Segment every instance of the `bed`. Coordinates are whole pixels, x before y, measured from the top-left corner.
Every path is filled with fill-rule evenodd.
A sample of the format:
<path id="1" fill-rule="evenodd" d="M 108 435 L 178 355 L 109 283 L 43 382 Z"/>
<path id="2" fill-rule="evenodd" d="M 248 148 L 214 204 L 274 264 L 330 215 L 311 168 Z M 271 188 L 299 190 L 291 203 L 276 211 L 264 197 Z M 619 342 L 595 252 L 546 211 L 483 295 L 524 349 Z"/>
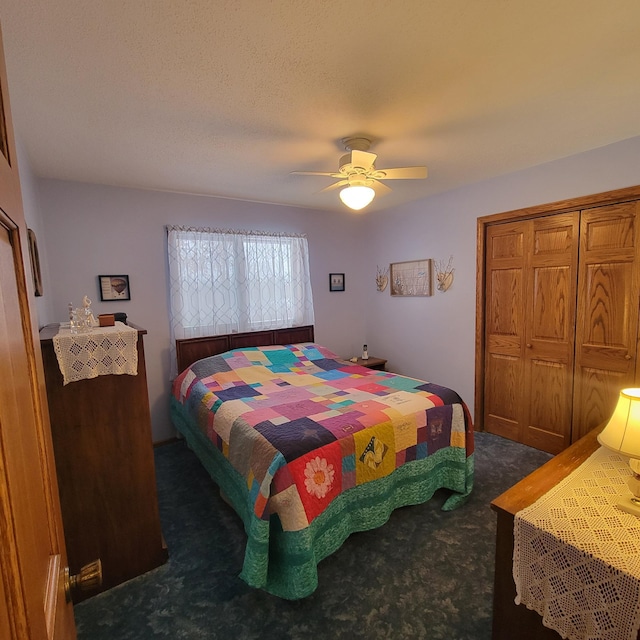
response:
<path id="1" fill-rule="evenodd" d="M 464 504 L 473 487 L 473 431 L 469 410 L 455 391 L 435 384 L 352 364 L 313 341 L 313 326 L 290 329 L 182 340 L 176 342 L 180 375 L 174 380 L 171 399 L 171 419 L 221 490 L 222 495 L 243 520 L 247 540 L 241 577 L 248 585 L 292 601 L 311 595 L 318 585 L 318 562 L 337 550 L 351 533 L 377 528 L 387 521 L 394 508 L 426 502 L 439 490 L 448 490 L 442 510 L 452 510 Z"/>

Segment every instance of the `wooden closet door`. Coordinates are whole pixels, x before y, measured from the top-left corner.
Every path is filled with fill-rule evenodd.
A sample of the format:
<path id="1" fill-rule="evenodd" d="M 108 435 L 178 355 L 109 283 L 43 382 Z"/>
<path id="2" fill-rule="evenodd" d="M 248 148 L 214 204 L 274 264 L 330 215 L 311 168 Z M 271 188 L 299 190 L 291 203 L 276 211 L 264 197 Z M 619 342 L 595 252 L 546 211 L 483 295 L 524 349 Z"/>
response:
<path id="1" fill-rule="evenodd" d="M 531 244 L 527 256 L 525 344 L 524 352 L 525 374 L 523 382 L 523 411 L 525 419 L 521 442 L 552 453 L 558 453 L 571 443 L 573 376 L 578 251 L 579 211 L 531 220 Z"/>
<path id="2" fill-rule="evenodd" d="M 487 231 L 485 334 L 485 403 L 484 424 L 487 431 L 555 453 L 561 451 L 570 441 L 573 382 L 573 360 L 579 212 L 564 214 L 491 226 Z"/>
<path id="3" fill-rule="evenodd" d="M 637 353 L 640 276 L 640 239 L 638 231 L 640 204 L 636 201 L 582 211 L 579 274 L 579 311 L 576 329 L 575 386 L 572 437 L 574 441 L 611 416 L 621 388 L 634 385 Z"/>
<path id="4" fill-rule="evenodd" d="M 522 407 L 523 354 L 525 313 L 524 303 L 525 299 L 524 285 L 526 265 L 525 253 L 530 231 L 530 222 L 519 221 L 488 227 L 486 240 L 485 347 L 484 412 L 484 427 L 486 431 L 514 440 L 520 440 L 523 420 Z"/>

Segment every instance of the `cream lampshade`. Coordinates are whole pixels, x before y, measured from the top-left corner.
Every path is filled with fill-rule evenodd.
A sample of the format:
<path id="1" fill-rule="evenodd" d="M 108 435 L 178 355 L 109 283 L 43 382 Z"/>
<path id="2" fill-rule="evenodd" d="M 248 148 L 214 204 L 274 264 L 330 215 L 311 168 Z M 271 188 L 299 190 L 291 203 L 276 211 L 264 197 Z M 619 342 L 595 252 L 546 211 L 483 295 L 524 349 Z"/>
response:
<path id="1" fill-rule="evenodd" d="M 640 517 L 640 388 L 628 388 L 621 391 L 616 408 L 604 429 L 598 436 L 598 440 L 601 445 L 609 449 L 629 458 L 629 464 L 633 474 L 629 481 L 629 487 L 633 495 L 630 499 L 625 499 L 617 505 L 625 511 Z"/>
<path id="2" fill-rule="evenodd" d="M 371 203 L 375 195 L 375 191 L 370 187 L 362 185 L 355 185 L 346 187 L 340 191 L 340 198 L 345 205 L 354 210 L 359 210 Z"/>

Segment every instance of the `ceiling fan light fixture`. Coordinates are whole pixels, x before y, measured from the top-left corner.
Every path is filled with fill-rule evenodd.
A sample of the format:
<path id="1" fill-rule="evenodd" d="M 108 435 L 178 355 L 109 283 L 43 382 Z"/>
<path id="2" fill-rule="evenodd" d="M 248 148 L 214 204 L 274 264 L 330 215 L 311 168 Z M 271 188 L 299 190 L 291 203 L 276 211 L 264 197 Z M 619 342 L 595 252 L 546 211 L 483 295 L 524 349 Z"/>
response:
<path id="1" fill-rule="evenodd" d="M 355 186 L 348 186 L 341 190 L 339 195 L 342 202 L 348 207 L 356 211 L 362 209 L 372 202 L 376 193 L 372 187 L 357 185 Z"/>
<path id="2" fill-rule="evenodd" d="M 380 169 L 376 167 L 377 154 L 369 152 L 372 140 L 369 136 L 359 135 L 343 139 L 342 142 L 349 153 L 342 156 L 339 162 L 339 168 L 337 172 L 316 171 L 295 171 L 291 174 L 330 177 L 338 180 L 324 188 L 320 192 L 334 191 L 340 189 L 339 195 L 342 202 L 350 209 L 358 211 L 370 204 L 374 198 L 384 196 L 392 190 L 383 182 L 388 180 L 427 178 L 427 168 L 423 166 L 399 167 Z"/>

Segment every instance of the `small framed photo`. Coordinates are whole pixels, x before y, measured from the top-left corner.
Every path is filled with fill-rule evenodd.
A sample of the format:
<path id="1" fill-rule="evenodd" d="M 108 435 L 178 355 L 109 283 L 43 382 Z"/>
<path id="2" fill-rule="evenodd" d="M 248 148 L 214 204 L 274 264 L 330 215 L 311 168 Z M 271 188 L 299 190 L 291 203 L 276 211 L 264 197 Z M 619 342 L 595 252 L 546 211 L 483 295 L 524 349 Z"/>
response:
<path id="1" fill-rule="evenodd" d="M 345 273 L 329 273 L 330 285 L 330 291 L 345 291 Z"/>
<path id="2" fill-rule="evenodd" d="M 116 301 L 131 300 L 130 294 L 129 275 L 99 275 L 99 285 L 101 301 Z"/>

